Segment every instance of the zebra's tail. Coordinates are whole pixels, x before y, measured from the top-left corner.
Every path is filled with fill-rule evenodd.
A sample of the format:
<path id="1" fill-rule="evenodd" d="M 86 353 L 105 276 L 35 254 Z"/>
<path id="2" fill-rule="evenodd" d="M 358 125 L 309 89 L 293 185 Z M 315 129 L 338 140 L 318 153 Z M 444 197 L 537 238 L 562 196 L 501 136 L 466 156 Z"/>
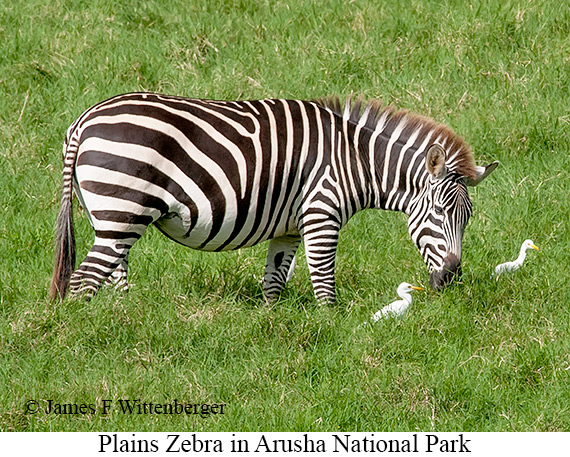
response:
<path id="1" fill-rule="evenodd" d="M 57 220 L 56 226 L 55 245 L 55 261 L 53 274 L 49 293 L 52 300 L 60 299 L 63 300 L 68 289 L 70 279 L 75 267 L 75 241 L 73 221 L 72 192 L 72 181 L 77 151 L 77 147 L 71 147 L 66 139 L 64 146 L 64 159 L 63 180 L 61 206 Z"/>

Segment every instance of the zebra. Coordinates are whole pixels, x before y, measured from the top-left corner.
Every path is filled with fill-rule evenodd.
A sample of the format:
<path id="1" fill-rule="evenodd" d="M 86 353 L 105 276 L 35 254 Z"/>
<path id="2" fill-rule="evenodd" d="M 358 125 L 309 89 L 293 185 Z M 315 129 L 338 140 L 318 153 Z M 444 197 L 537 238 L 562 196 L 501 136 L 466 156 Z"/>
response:
<path id="1" fill-rule="evenodd" d="M 335 258 L 340 228 L 359 210 L 371 208 L 400 211 L 408 215 L 408 230 L 430 272 L 430 285 L 439 290 L 460 272 L 462 234 L 473 210 L 466 187 L 477 185 L 495 169 L 498 162 L 476 167 L 471 148 L 448 127 L 429 118 L 373 100 L 332 97 L 313 101 L 274 99 L 241 101 L 222 101 L 186 98 L 150 93 L 128 93 L 111 98 L 88 109 L 68 128 L 63 148 L 63 183 L 61 206 L 56 225 L 56 255 L 50 294 L 53 299 L 63 299 L 67 292 L 90 297 L 107 281 L 127 290 L 128 251 L 152 223 L 168 238 L 191 248 L 207 251 L 235 250 L 269 240 L 262 293 L 269 302 L 275 299 L 292 273 L 298 246 L 303 242 L 314 294 L 318 302 L 335 303 Z M 83 207 L 95 232 L 95 243 L 75 272 L 75 246 L 72 211 L 72 191 Z"/>

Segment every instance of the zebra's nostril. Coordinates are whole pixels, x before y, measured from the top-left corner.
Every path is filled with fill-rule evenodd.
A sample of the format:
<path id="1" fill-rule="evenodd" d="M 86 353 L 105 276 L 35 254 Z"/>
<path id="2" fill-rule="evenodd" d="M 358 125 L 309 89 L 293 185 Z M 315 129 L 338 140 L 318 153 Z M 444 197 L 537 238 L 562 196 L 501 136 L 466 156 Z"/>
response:
<path id="1" fill-rule="evenodd" d="M 461 267 L 460 260 L 457 256 L 453 254 L 449 254 L 444 260 L 444 265 L 442 269 L 438 271 L 433 272 L 430 276 L 430 285 L 436 290 L 441 290 L 445 286 L 451 282 L 455 276 L 461 276 Z"/>

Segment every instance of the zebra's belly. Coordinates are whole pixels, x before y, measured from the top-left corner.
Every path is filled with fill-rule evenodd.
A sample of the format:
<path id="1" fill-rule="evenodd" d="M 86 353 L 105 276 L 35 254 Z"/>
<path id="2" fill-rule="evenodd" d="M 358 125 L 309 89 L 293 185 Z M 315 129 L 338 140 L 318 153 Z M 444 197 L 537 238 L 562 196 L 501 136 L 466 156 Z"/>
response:
<path id="1" fill-rule="evenodd" d="M 298 235 L 298 231 L 294 228 L 287 229 L 285 224 L 280 224 L 272 231 L 264 230 L 260 227 L 246 236 L 242 233 L 235 236 L 226 236 L 234 230 L 236 217 L 225 218 L 221 223 L 215 224 L 211 221 L 203 221 L 198 217 L 194 225 L 190 224 L 188 220 L 182 217 L 176 212 L 171 212 L 157 220 L 155 224 L 162 233 L 176 242 L 194 249 L 206 251 L 220 251 L 233 250 L 245 247 L 249 247 L 269 239 L 285 235 Z"/>

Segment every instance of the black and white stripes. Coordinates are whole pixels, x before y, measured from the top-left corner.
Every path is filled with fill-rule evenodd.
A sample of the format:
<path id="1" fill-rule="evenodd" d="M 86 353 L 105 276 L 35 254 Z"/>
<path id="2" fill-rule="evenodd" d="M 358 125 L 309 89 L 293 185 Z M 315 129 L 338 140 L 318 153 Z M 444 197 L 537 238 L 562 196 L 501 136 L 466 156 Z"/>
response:
<path id="1" fill-rule="evenodd" d="M 297 248 L 303 239 L 315 295 L 320 300 L 335 301 L 334 264 L 339 231 L 356 212 L 371 207 L 399 210 L 410 214 L 410 232 L 431 271 L 442 277 L 433 284 L 438 287 L 449 279 L 442 271 L 446 268 L 455 271 L 448 263 L 451 253 L 460 260 L 462 232 L 472 210 L 464 182 L 476 183 L 492 170 L 474 166 L 470 150 L 448 129 L 433 121 L 372 103 L 348 102 L 342 107 L 338 101 L 263 100 L 236 102 L 197 100 L 143 93 L 116 96 L 87 110 L 69 129 L 64 147 L 63 196 L 57 231 L 56 260 L 51 295 L 63 297 L 69 285 L 72 293 L 95 293 L 102 283 L 111 281 L 126 289 L 128 250 L 152 223 L 173 240 L 196 249 L 212 251 L 235 249 L 270 240 L 263 288 L 267 299 L 275 298 L 290 275 Z M 86 210 L 95 231 L 95 243 L 85 259 L 69 279 L 74 261 L 71 197 L 72 180 L 78 198 Z"/>

